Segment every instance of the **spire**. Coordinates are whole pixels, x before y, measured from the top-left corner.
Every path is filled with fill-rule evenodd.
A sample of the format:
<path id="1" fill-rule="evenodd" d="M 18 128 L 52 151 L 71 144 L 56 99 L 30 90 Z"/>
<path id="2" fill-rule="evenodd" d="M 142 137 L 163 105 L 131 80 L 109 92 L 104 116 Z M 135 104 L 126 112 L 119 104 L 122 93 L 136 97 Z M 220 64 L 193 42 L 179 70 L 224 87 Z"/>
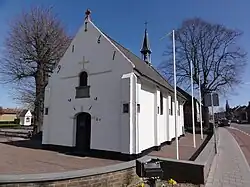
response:
<path id="1" fill-rule="evenodd" d="M 149 63 L 150 63 L 150 58 L 151 52 L 149 42 L 147 28 L 147 22 L 145 22 L 145 29 L 143 42 L 142 47 L 140 53 L 141 51 L 143 60 Z"/>
<path id="2" fill-rule="evenodd" d="M 226 111 L 227 113 L 230 109 L 229 104 L 227 99 L 226 101 L 226 105 L 225 109 L 226 107 Z"/>
<path id="3" fill-rule="evenodd" d="M 228 100 L 226 100 L 226 108 L 225 106 L 226 109 L 226 113 L 225 111 L 226 116 L 224 116 L 228 119 L 230 119 L 231 114 L 230 113 L 230 108 L 228 102 Z"/>

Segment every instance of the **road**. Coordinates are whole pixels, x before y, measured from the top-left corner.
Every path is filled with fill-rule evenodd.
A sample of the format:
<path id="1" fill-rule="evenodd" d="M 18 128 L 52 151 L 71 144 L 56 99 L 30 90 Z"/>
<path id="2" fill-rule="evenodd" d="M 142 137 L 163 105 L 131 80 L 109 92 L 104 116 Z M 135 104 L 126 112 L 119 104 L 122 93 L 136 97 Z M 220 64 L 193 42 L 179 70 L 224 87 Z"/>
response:
<path id="1" fill-rule="evenodd" d="M 231 126 L 241 130 L 249 134 L 250 134 L 250 124 L 240 124 L 232 123 L 232 125 Z"/>
<path id="2" fill-rule="evenodd" d="M 236 140 L 245 156 L 247 161 L 249 164 L 250 166 L 250 124 L 237 124 L 233 123 L 232 122 L 231 127 L 227 128 L 229 130 Z"/>

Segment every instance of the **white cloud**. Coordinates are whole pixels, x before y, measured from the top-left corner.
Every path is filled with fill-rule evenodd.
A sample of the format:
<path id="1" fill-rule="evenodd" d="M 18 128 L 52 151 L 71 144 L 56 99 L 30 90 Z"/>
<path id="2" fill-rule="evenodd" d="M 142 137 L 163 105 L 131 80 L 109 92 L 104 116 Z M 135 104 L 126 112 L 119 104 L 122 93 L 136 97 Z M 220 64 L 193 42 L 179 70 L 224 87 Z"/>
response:
<path id="1" fill-rule="evenodd" d="M 250 85 L 250 82 L 245 82 L 242 84 L 246 85 Z"/>

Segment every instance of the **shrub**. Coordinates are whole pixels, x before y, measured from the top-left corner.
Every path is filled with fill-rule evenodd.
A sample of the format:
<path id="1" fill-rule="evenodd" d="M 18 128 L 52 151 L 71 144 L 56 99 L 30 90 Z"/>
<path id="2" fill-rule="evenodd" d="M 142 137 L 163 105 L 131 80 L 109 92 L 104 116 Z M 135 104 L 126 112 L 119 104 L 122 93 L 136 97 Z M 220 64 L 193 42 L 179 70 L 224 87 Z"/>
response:
<path id="1" fill-rule="evenodd" d="M 14 124 L 18 124 L 19 126 L 20 122 L 20 119 L 19 118 L 14 120 Z"/>

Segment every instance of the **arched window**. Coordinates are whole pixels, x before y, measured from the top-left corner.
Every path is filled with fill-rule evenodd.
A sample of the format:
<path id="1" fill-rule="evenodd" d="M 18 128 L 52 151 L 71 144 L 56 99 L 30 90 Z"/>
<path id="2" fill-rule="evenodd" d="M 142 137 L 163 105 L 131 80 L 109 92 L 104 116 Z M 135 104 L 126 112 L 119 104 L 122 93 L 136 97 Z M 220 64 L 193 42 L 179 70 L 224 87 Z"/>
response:
<path id="1" fill-rule="evenodd" d="M 88 76 L 87 72 L 84 71 L 80 73 L 79 76 L 79 85 L 80 86 L 76 87 L 76 94 L 75 98 L 89 98 L 90 96 L 90 86 L 88 84 Z"/>
<path id="2" fill-rule="evenodd" d="M 79 85 L 80 86 L 87 86 L 88 82 L 88 74 L 85 72 L 81 72 L 79 78 L 80 78 Z"/>

